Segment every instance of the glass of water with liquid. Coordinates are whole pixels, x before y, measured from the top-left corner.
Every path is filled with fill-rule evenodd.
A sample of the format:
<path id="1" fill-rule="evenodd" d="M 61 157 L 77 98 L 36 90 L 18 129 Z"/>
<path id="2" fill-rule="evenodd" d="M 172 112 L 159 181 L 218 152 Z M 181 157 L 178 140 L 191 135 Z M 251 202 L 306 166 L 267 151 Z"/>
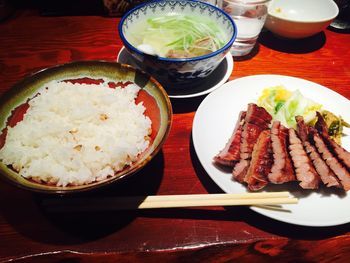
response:
<path id="1" fill-rule="evenodd" d="M 249 54 L 255 46 L 257 39 L 264 25 L 267 15 L 268 11 L 268 7 L 270 0 L 220 0 L 219 7 L 223 9 L 227 14 L 229 14 L 236 24 L 237 28 L 237 37 L 230 51 L 231 51 L 232 56 L 243 56 Z"/>

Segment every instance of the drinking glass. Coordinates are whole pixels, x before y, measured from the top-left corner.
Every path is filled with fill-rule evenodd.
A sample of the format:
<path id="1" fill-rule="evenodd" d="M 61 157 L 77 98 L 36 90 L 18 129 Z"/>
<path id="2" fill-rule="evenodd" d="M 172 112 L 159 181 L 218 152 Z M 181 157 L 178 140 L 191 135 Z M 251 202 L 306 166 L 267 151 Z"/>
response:
<path id="1" fill-rule="evenodd" d="M 271 0 L 223 0 L 219 2 L 219 7 L 223 9 L 226 13 L 230 15 L 235 22 L 237 27 L 237 37 L 230 51 L 233 56 L 243 56 L 249 54 L 255 45 L 258 37 L 264 25 L 267 16 L 268 10 L 268 5 Z"/>

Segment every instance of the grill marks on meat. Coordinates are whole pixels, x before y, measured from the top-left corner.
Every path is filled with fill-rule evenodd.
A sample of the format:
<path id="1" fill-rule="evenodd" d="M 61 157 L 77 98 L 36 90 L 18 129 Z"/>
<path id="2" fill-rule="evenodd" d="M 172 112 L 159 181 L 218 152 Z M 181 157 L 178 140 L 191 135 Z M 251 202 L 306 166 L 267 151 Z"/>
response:
<path id="1" fill-rule="evenodd" d="M 297 128 L 299 136 L 302 141 L 305 150 L 312 162 L 323 183 L 328 187 L 341 187 L 340 183 L 336 176 L 326 163 L 318 152 L 316 148 L 312 142 L 313 142 L 312 138 L 309 139 L 309 135 L 308 126 L 304 122 L 303 118 L 300 116 L 296 117 L 297 124 Z"/>
<path id="2" fill-rule="evenodd" d="M 241 159 L 249 159 L 253 150 L 254 144 L 256 143 L 257 139 L 262 131 L 264 130 L 258 126 L 254 124 L 247 123 L 244 127 L 242 134 L 240 146 L 240 155 Z"/>
<path id="3" fill-rule="evenodd" d="M 297 135 L 294 129 L 291 128 L 288 130 L 289 134 L 289 152 L 295 168 L 296 177 L 299 182 L 300 180 L 300 186 L 304 189 L 317 189 L 320 181 L 320 178 L 315 169 L 313 165 L 303 147 L 302 142 Z"/>
<path id="4" fill-rule="evenodd" d="M 258 126 L 263 129 L 268 129 L 272 119 L 272 117 L 263 107 L 259 107 L 255 104 L 251 103 L 249 105 L 248 103 L 248 108 L 246 114 L 245 121 L 248 123 L 254 124 Z"/>
<path id="5" fill-rule="evenodd" d="M 240 145 L 240 160 L 238 164 L 234 167 L 233 174 L 234 179 L 240 182 L 243 182 L 248 168 L 249 168 L 250 161 L 253 148 L 256 142 L 258 137 L 262 131 L 262 129 L 254 124 L 246 123 L 244 127 L 242 134 Z"/>
<path id="6" fill-rule="evenodd" d="M 240 143 L 242 131 L 242 127 L 238 127 L 234 134 L 232 136 L 228 143 L 227 143 L 225 147 L 218 155 L 214 157 L 214 161 L 225 166 L 234 167 L 235 165 L 240 159 L 239 145 Z"/>
<path id="7" fill-rule="evenodd" d="M 350 172 L 350 153 L 347 151 L 342 147 L 335 142 L 329 135 L 327 126 L 324 120 L 322 115 L 318 112 L 317 113 L 317 121 L 314 127 L 318 130 L 328 147 L 331 151 L 343 164 Z"/>
<path id="8" fill-rule="evenodd" d="M 305 189 L 317 189 L 321 181 L 328 187 L 337 187 L 342 188 L 347 191 L 350 190 L 350 153 L 332 140 L 328 133 L 328 129 L 321 114 L 317 113 L 318 120 L 314 128 L 305 124 L 301 116 L 296 117 L 297 125 L 297 131 L 293 129 L 288 129 L 282 125 L 277 120 L 273 122 L 271 129 L 269 129 L 270 123 L 272 118 L 265 109 L 254 104 L 249 104 L 247 111 L 241 113 L 239 120 L 231 137 L 221 152 L 213 158 L 215 162 L 226 166 L 233 167 L 233 179 L 242 183 L 247 183 L 248 189 L 252 191 L 256 191 L 261 189 L 269 183 L 280 184 L 296 180 L 300 181 L 299 185 Z"/>
<path id="9" fill-rule="evenodd" d="M 243 182 L 246 175 L 249 167 L 254 145 L 257 141 L 259 136 L 262 131 L 268 129 L 270 123 L 272 119 L 271 115 L 263 108 L 259 107 L 255 104 L 248 104 L 247 112 L 244 120 L 244 124 L 241 138 L 240 147 L 240 160 L 238 164 L 234 168 L 233 173 L 233 178 L 239 182 Z"/>
<path id="10" fill-rule="evenodd" d="M 328 129 L 325 121 L 324 120 L 323 116 L 318 112 L 316 112 L 317 120 L 315 124 L 315 127 L 318 132 L 322 135 L 325 136 L 329 136 L 328 131 Z"/>
<path id="11" fill-rule="evenodd" d="M 246 111 L 244 111 L 240 113 L 239 121 L 237 123 L 233 133 L 231 137 L 227 143 L 226 144 L 223 150 L 221 150 L 219 154 L 214 157 L 214 161 L 219 164 L 230 167 L 234 167 L 236 163 L 240 160 L 240 144 L 243 127 L 244 119 L 246 115 Z"/>
<path id="12" fill-rule="evenodd" d="M 316 147 L 323 159 L 329 167 L 334 173 L 340 181 L 341 184 L 346 191 L 350 190 L 350 175 L 349 173 L 343 165 L 338 161 L 336 157 L 334 157 L 330 150 L 327 147 L 327 146 L 316 129 L 310 127 L 310 133 L 314 141 Z"/>
<path id="13" fill-rule="evenodd" d="M 273 156 L 273 163 L 271 171 L 268 175 L 269 181 L 276 184 L 280 184 L 291 181 L 295 180 L 294 170 L 289 156 L 287 145 L 288 141 L 287 142 L 288 136 L 288 129 L 281 125 L 279 121 L 274 121 L 272 125 L 271 132 L 271 141 Z"/>
<path id="14" fill-rule="evenodd" d="M 344 148 L 339 145 L 328 136 L 323 136 L 323 138 L 331 150 L 336 156 L 343 164 L 350 172 L 350 153 L 344 149 Z"/>
<path id="15" fill-rule="evenodd" d="M 269 183 L 267 176 L 271 169 L 272 161 L 271 143 L 270 132 L 269 130 L 265 130 L 261 132 L 256 143 L 253 148 L 252 157 L 249 168 L 245 177 L 245 181 L 248 185 L 248 188 L 253 191 L 256 191 L 261 189 Z"/>

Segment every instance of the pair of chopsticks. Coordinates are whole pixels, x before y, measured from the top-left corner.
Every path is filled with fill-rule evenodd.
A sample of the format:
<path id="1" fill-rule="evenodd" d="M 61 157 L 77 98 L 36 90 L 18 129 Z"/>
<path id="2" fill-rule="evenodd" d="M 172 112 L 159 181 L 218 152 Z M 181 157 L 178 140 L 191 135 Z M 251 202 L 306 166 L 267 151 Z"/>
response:
<path id="1" fill-rule="evenodd" d="M 126 210 L 143 209 L 170 208 L 198 207 L 217 206 L 231 206 L 254 205 L 269 205 L 292 204 L 296 204 L 299 199 L 290 197 L 289 192 L 272 192 L 268 193 L 257 193 L 235 194 L 203 194 L 181 195 L 168 195 L 146 196 L 124 197 L 108 197 L 96 199 L 80 198 L 74 198 L 62 201 L 58 199 L 46 199 L 43 204 L 52 211 L 60 212 L 75 211 L 75 212 L 90 211 Z"/>

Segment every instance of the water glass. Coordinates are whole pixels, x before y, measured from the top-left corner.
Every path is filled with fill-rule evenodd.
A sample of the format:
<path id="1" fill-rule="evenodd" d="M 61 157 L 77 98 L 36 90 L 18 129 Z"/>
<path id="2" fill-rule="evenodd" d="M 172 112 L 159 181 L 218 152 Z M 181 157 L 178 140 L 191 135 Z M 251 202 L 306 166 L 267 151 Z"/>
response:
<path id="1" fill-rule="evenodd" d="M 267 16 L 268 10 L 268 5 L 271 0 L 222 0 L 219 6 L 221 8 L 232 17 L 235 22 L 237 26 L 237 37 L 230 51 L 231 51 L 232 56 L 243 56 L 249 54 L 255 45 L 258 37 L 264 25 Z"/>

